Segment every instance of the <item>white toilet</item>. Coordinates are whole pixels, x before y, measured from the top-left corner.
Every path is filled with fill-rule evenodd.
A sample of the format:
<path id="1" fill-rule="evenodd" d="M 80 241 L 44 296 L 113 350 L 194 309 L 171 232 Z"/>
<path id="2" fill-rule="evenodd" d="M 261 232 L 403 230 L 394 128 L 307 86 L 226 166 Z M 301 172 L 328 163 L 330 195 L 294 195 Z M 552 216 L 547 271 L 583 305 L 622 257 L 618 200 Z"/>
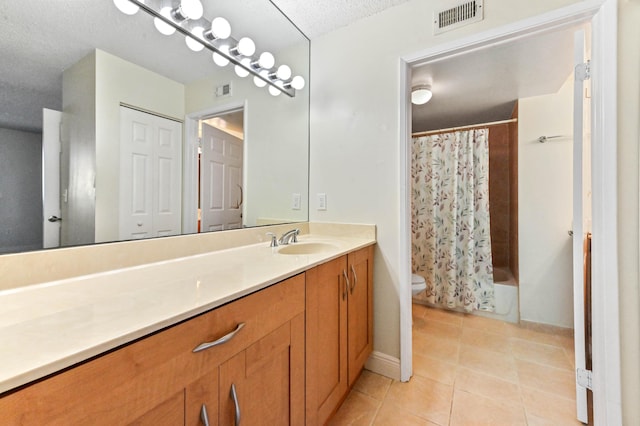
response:
<path id="1" fill-rule="evenodd" d="M 426 290 L 426 283 L 425 278 L 420 275 L 416 274 L 412 274 L 412 296 L 414 297 L 419 294 L 425 290 Z"/>

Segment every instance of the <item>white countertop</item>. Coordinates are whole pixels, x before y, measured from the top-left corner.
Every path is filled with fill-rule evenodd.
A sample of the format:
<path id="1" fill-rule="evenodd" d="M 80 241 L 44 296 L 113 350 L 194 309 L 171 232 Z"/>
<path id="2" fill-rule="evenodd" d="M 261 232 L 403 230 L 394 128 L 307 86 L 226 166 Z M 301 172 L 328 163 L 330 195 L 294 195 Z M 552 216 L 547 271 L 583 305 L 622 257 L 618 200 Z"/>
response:
<path id="1" fill-rule="evenodd" d="M 285 255 L 263 243 L 222 250 L 134 267 L 1 291 L 0 298 L 0 393 L 25 384 L 156 331 L 261 289 L 346 253 L 375 243 L 375 238 L 305 235 L 299 238 L 300 243 L 311 242 L 326 242 L 334 246 L 322 253 L 305 255 Z"/>

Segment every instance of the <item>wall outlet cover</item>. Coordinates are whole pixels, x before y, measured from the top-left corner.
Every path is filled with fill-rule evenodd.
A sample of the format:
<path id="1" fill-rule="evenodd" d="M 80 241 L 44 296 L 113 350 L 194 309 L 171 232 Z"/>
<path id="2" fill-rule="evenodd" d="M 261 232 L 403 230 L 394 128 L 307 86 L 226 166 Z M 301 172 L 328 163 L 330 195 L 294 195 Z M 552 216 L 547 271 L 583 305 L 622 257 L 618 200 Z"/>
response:
<path id="1" fill-rule="evenodd" d="M 327 202 L 326 193 L 318 193 L 317 196 L 317 209 L 320 210 L 327 210 Z"/>
<path id="2" fill-rule="evenodd" d="M 301 208 L 301 194 L 299 193 L 293 193 L 292 196 L 292 204 L 291 208 L 294 210 L 300 210 Z"/>

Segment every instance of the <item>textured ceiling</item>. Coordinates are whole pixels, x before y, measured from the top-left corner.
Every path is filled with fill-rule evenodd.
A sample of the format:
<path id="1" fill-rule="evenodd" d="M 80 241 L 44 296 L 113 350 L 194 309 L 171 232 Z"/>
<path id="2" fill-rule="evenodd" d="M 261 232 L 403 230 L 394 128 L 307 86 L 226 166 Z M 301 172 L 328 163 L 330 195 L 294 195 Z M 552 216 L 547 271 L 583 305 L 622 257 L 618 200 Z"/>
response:
<path id="1" fill-rule="evenodd" d="M 362 18 L 376 14 L 390 7 L 404 3 L 409 0 L 270 0 L 288 16 L 291 20 L 306 36 L 312 40 L 316 37 L 352 23 Z"/>

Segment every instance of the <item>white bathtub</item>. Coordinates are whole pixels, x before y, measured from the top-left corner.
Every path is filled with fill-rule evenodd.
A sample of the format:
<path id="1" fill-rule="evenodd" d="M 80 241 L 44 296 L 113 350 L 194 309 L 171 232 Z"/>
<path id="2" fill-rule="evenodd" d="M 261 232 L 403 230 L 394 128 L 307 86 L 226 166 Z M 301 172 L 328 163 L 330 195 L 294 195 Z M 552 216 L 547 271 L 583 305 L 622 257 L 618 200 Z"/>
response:
<path id="1" fill-rule="evenodd" d="M 471 314 L 504 321 L 512 323 L 519 323 L 519 306 L 518 287 L 513 276 L 509 270 L 504 268 L 494 268 L 494 278 L 495 312 L 473 311 Z M 413 298 L 413 302 L 439 308 L 443 308 L 441 306 L 433 305 L 420 298 L 420 294 Z M 462 308 L 458 308 L 454 311 L 465 312 Z"/>

